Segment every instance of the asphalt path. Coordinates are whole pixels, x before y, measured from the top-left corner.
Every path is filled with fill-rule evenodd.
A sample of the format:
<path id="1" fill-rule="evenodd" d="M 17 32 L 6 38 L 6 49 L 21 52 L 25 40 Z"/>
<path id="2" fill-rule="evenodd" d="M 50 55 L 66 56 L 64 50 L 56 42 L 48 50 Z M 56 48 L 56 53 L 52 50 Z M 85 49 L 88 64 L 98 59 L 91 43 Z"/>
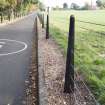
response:
<path id="1" fill-rule="evenodd" d="M 34 36 L 34 27 L 35 13 L 33 13 L 23 19 L 9 25 L 2 27 L 0 27 L 0 105 L 22 105 L 22 101 L 24 100 L 25 90 L 25 81 L 28 77 L 28 75 L 30 60 L 31 53 L 33 34 Z"/>

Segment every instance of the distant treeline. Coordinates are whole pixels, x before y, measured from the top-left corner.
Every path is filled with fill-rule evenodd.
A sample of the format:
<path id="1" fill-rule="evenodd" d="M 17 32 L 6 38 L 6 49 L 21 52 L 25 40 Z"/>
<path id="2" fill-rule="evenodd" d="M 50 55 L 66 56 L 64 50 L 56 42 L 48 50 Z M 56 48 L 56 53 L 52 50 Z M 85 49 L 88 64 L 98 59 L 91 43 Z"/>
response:
<path id="1" fill-rule="evenodd" d="M 28 9 L 26 8 L 32 4 L 37 4 L 38 0 L 0 0 L 0 12 L 7 11 L 11 11 L 9 12 L 14 11 L 21 11 L 26 9 Z"/>
<path id="2" fill-rule="evenodd" d="M 62 8 L 57 5 L 51 9 L 56 10 L 92 10 L 101 9 L 105 9 L 105 0 L 97 0 L 96 3 L 96 5 L 94 5 L 91 1 L 91 4 L 87 3 L 89 2 L 84 2 L 86 3 L 82 6 L 79 6 L 77 3 L 73 3 L 69 6 L 70 5 L 65 2 L 62 6 Z M 43 3 L 41 2 L 39 2 L 39 9 L 41 10 L 45 10 L 45 7 Z"/>

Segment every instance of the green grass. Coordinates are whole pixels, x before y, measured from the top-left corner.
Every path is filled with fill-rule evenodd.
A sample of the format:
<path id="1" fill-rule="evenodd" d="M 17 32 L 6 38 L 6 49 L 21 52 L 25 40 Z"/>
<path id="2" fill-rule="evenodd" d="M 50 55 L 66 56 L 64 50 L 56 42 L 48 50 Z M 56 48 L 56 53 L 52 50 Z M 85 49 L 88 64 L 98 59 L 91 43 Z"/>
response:
<path id="1" fill-rule="evenodd" d="M 85 76 L 85 80 L 89 85 L 89 86 L 97 99 L 101 104 L 101 105 L 105 105 L 105 57 L 103 56 L 105 53 L 105 36 L 103 35 L 97 34 L 91 31 L 87 31 L 79 28 L 80 26 L 97 31 L 105 33 L 105 27 L 97 26 L 94 25 L 81 23 L 76 21 L 75 44 L 75 67 Z M 92 22 L 96 23 L 103 24 L 105 25 L 105 20 L 104 22 L 105 16 L 105 11 L 101 10 L 96 10 L 98 11 L 52 11 L 50 14 L 50 32 L 52 36 L 63 50 L 64 54 L 65 55 L 66 55 L 67 45 L 67 37 L 69 28 L 69 18 L 71 14 L 75 15 L 76 20 L 79 20 Z"/>

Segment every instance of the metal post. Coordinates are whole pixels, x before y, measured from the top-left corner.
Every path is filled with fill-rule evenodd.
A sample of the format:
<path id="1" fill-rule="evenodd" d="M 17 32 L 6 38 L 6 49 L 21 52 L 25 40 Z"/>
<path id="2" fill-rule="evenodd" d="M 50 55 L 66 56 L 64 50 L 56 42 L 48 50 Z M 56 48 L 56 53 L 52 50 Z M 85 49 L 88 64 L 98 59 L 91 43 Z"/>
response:
<path id="1" fill-rule="evenodd" d="M 42 16 L 42 28 L 44 28 L 44 13 Z"/>
<path id="2" fill-rule="evenodd" d="M 49 15 L 47 13 L 47 18 L 46 31 L 46 39 L 49 39 Z"/>
<path id="3" fill-rule="evenodd" d="M 38 35 L 38 31 L 37 26 L 38 28 L 37 21 L 37 16 L 35 19 L 35 31 L 36 37 Z"/>
<path id="4" fill-rule="evenodd" d="M 67 57 L 66 62 L 66 70 L 65 77 L 64 92 L 66 93 L 70 93 L 74 91 L 74 43 L 75 37 L 74 39 L 75 31 L 75 19 L 73 15 L 71 15 L 70 20 L 69 32 L 68 41 Z"/>
<path id="5" fill-rule="evenodd" d="M 16 18 L 16 10 L 14 10 L 14 18 Z"/>
<path id="6" fill-rule="evenodd" d="M 38 22 L 37 17 L 36 15 L 35 22 L 35 43 L 36 55 L 36 59 L 37 71 L 38 69 Z M 38 77 L 37 80 L 38 82 Z M 37 85 L 38 85 L 38 84 L 37 83 Z M 38 87 L 37 86 L 37 88 L 38 88 Z M 37 92 L 37 94 L 38 94 L 38 93 Z"/>
<path id="7" fill-rule="evenodd" d="M 11 19 L 11 14 L 9 12 L 8 16 L 9 22 Z"/>
<path id="8" fill-rule="evenodd" d="M 47 9 L 47 13 L 49 14 L 49 6 Z"/>
<path id="9" fill-rule="evenodd" d="M 3 13 L 1 13 L 1 23 L 3 23 Z"/>
<path id="10" fill-rule="evenodd" d="M 35 34 L 36 38 L 35 36 L 36 41 L 35 39 L 36 45 L 36 57 L 38 57 L 38 25 L 37 21 L 38 23 L 37 18 L 36 16 L 35 21 Z"/>
<path id="11" fill-rule="evenodd" d="M 11 10 L 9 8 L 8 15 L 8 19 L 10 22 L 11 18 Z"/>

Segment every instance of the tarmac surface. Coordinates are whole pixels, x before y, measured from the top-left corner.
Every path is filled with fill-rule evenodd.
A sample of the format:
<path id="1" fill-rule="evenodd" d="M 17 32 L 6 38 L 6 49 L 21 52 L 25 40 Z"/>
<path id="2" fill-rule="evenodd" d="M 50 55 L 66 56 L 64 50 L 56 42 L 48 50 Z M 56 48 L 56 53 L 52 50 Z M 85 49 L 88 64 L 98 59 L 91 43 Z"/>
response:
<path id="1" fill-rule="evenodd" d="M 30 59 L 32 47 L 32 41 L 34 33 L 34 27 L 35 13 L 29 15 L 23 19 L 9 25 L 8 25 L 1 27 L 0 28 L 0 105 L 22 105 L 22 101 L 24 100 L 25 90 L 25 81 L 28 77 L 28 73 L 29 69 Z"/>

